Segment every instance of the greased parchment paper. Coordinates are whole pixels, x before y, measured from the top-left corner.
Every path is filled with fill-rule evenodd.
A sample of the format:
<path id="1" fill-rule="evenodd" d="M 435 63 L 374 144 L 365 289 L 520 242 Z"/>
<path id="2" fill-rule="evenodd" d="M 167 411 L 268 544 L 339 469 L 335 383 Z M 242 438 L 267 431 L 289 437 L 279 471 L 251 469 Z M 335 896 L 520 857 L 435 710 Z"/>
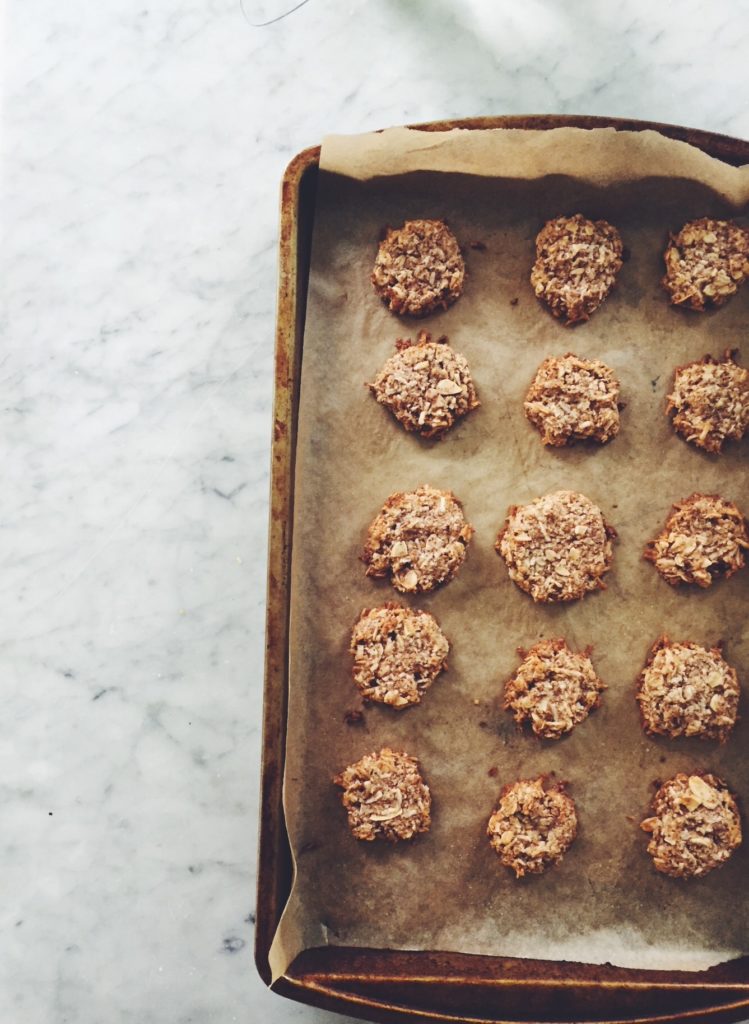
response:
<path id="1" fill-rule="evenodd" d="M 659 135 L 598 130 L 417 132 L 399 129 L 375 135 L 327 140 L 323 147 L 304 345 L 296 479 L 285 810 L 296 868 L 295 885 L 270 955 L 276 977 L 302 949 L 326 943 L 574 960 L 641 968 L 698 970 L 749 951 L 749 839 L 725 867 L 699 881 L 682 882 L 655 873 L 638 824 L 648 808 L 654 780 L 701 767 L 718 773 L 749 805 L 749 710 L 727 744 L 649 739 L 641 730 L 633 689 L 651 644 L 661 634 L 711 645 L 721 641 L 743 684 L 743 701 L 749 708 L 749 569 L 704 591 L 670 588 L 641 556 L 646 541 L 657 534 L 673 502 L 697 490 L 725 495 L 749 512 L 749 476 L 746 440 L 718 458 L 700 454 L 674 435 L 663 412 L 675 366 L 737 345 L 749 361 L 749 286 L 715 314 L 674 311 L 659 284 L 666 232 L 697 216 L 746 215 L 749 168 L 734 169 Z M 598 503 L 619 534 L 607 590 L 564 606 L 538 606 L 512 584 L 493 546 L 508 507 L 561 487 L 579 490 Z M 367 579 L 359 559 L 368 525 L 390 493 L 426 483 L 454 490 L 476 532 L 459 577 L 432 595 L 400 598 L 387 581 Z M 417 707 L 400 712 L 376 704 L 365 708 L 363 725 L 346 724 L 345 711 L 360 707 L 347 650 L 351 628 L 360 610 L 395 598 L 429 609 L 452 642 L 448 668 Z M 536 233 L 547 218 L 576 211 L 617 224 L 629 253 L 614 293 L 587 324 L 565 329 L 538 304 L 528 283 Z M 407 435 L 366 389 L 397 340 L 423 329 L 448 339 L 470 362 L 482 405 L 439 443 Z M 549 743 L 518 732 L 499 702 L 503 684 L 518 662 L 516 647 L 563 635 L 576 650 L 594 644 L 593 661 L 607 687 L 601 708 L 565 739 Z M 379 302 L 369 281 L 381 228 L 415 217 L 445 217 L 463 246 L 468 270 L 464 294 L 450 310 L 418 321 L 397 319 Z M 541 359 L 570 352 L 606 361 L 620 377 L 624 403 L 620 436 L 604 448 L 547 449 L 523 416 L 522 399 Z M 434 797 L 431 833 L 397 846 L 354 841 L 331 777 L 346 765 L 386 744 L 418 756 Z M 484 832 L 502 784 L 551 770 L 568 782 L 580 819 L 580 834 L 561 865 L 519 882 L 498 863 Z"/>

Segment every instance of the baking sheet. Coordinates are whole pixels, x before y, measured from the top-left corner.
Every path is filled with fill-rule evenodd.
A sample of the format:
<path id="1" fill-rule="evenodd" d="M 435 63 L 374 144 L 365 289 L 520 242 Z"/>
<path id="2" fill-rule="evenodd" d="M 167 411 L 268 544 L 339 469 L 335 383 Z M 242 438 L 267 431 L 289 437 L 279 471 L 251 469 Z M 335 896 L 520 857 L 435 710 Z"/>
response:
<path id="1" fill-rule="evenodd" d="M 749 800 L 748 712 L 726 745 L 647 738 L 641 731 L 633 690 L 649 648 L 660 633 L 713 645 L 721 638 L 749 702 L 749 570 L 706 591 L 670 588 L 642 558 L 644 543 L 658 532 L 672 503 L 696 490 L 720 493 L 749 509 L 746 440 L 717 459 L 697 452 L 674 435 L 662 410 L 674 366 L 737 345 L 748 360 L 749 287 L 714 314 L 697 315 L 671 309 L 659 284 L 666 231 L 700 215 L 744 215 L 749 197 L 749 168 L 733 170 L 684 145 L 647 133 L 558 129 L 550 132 L 490 131 L 429 134 L 403 130 L 325 143 L 323 147 L 304 343 L 296 477 L 285 809 L 297 877 L 270 953 L 275 978 L 302 949 L 326 943 L 572 960 L 641 968 L 695 970 L 749 952 L 748 842 L 722 870 L 691 884 L 657 875 L 644 851 L 648 837 L 637 827 L 649 804 L 653 781 L 681 770 L 712 769 Z M 537 606 L 511 582 L 492 546 L 509 506 L 564 486 L 593 498 L 620 534 L 607 590 L 570 605 Z M 367 526 L 389 494 L 425 483 L 454 490 L 477 532 L 458 578 L 433 594 L 403 598 L 386 582 L 366 578 L 359 558 Z M 433 611 L 451 641 L 450 667 L 416 707 L 402 712 L 370 704 L 358 726 L 345 721 L 345 711 L 362 706 L 351 678 L 348 636 L 361 608 L 395 599 Z M 577 211 L 618 225 L 629 253 L 616 290 L 588 324 L 565 329 L 538 304 L 528 282 L 536 232 L 548 217 Z M 406 434 L 364 388 L 401 338 L 423 327 L 448 339 L 469 360 L 482 404 L 441 442 Z M 465 250 L 468 273 L 464 295 L 450 310 L 416 322 L 396 318 L 379 302 L 368 280 L 381 229 L 410 217 L 446 217 Z M 518 662 L 516 648 L 561 634 L 576 648 L 594 644 L 593 661 L 608 687 L 601 708 L 560 742 L 541 741 L 519 732 L 498 703 L 504 682 Z M 541 359 L 569 352 L 605 360 L 618 374 L 625 404 L 620 435 L 604 448 L 546 449 L 522 413 L 522 398 Z M 383 744 L 418 755 L 434 798 L 431 833 L 407 845 L 364 844 L 351 839 L 332 774 Z M 551 770 L 568 781 L 579 810 L 580 835 L 560 866 L 519 882 L 501 867 L 485 836 L 486 822 L 504 783 Z"/>

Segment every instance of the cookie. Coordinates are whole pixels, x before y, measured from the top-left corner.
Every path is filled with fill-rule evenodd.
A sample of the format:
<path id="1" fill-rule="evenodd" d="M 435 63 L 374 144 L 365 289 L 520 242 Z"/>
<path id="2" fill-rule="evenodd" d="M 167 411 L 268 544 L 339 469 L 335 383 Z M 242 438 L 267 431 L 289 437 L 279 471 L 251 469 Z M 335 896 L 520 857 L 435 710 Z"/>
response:
<path id="1" fill-rule="evenodd" d="M 708 452 L 719 453 L 726 439 L 740 440 L 749 429 L 749 370 L 736 364 L 737 350 L 726 350 L 722 361 L 707 355 L 702 359 L 677 368 L 675 372 L 672 392 L 668 395 L 666 413 L 673 416 L 673 427 L 686 441 Z"/>
<path id="2" fill-rule="evenodd" d="M 604 444 L 616 436 L 620 429 L 619 402 L 620 385 L 612 370 L 601 361 L 579 358 L 571 352 L 562 357 L 548 357 L 540 366 L 526 396 L 524 407 L 526 417 L 541 433 L 542 442 L 546 445 L 563 446 L 578 440 L 589 440 Z"/>
<path id="3" fill-rule="evenodd" d="M 450 492 L 439 490 L 423 484 L 415 492 L 391 494 L 369 528 L 363 559 L 367 564 L 366 575 L 377 577 L 390 576 L 394 588 L 405 593 L 426 592 L 453 579 L 465 559 L 467 547 L 474 529 L 465 519 L 460 501 Z"/>
<path id="4" fill-rule="evenodd" d="M 415 345 L 409 340 L 398 340 L 398 352 L 388 359 L 372 384 L 368 385 L 377 401 L 388 408 L 407 431 L 420 433 L 423 437 L 430 438 L 442 435 L 459 419 L 480 405 L 466 359 L 449 346 L 445 337 L 433 342 L 427 332 L 421 331 Z"/>
<path id="5" fill-rule="evenodd" d="M 646 546 L 644 557 L 653 563 L 660 574 L 670 585 L 696 584 L 704 588 L 711 586 L 715 579 L 728 578 L 745 565 L 745 550 L 749 547 L 749 536 L 743 515 L 735 504 L 718 496 L 695 493 L 688 498 L 674 505 L 662 532 Z"/>
<path id="6" fill-rule="evenodd" d="M 672 642 L 664 635 L 656 641 L 651 650 L 645 667 L 639 678 L 637 697 L 645 732 L 673 738 L 687 736 L 724 741 L 736 723 L 740 693 L 736 671 L 723 659 L 720 649 L 709 649 L 692 642 Z"/>
<path id="7" fill-rule="evenodd" d="M 536 237 L 536 257 L 530 280 L 536 296 L 545 303 L 552 314 L 569 325 L 587 320 L 606 298 L 614 286 L 617 275 L 622 266 L 622 241 L 617 229 L 604 220 L 592 221 L 579 214 L 569 217 L 558 217 L 547 222 Z"/>
<path id="8" fill-rule="evenodd" d="M 537 602 L 559 602 L 576 600 L 595 590 L 606 588 L 602 578 L 610 569 L 613 558 L 613 539 L 617 532 L 606 522 L 600 509 L 584 495 L 572 491 L 562 490 L 538 498 L 527 505 L 510 507 L 505 525 L 499 534 L 495 548 L 505 561 L 511 579 Z"/>
<path id="9" fill-rule="evenodd" d="M 653 799 L 652 815 L 643 820 L 640 827 L 651 835 L 647 848 L 657 870 L 672 877 L 685 878 L 701 877 L 726 862 L 742 841 L 741 821 L 736 801 L 723 781 L 710 773 L 679 774 L 660 786 Z"/>
<path id="10" fill-rule="evenodd" d="M 342 802 L 347 812 L 350 831 L 357 840 L 372 841 L 379 838 L 392 842 L 412 839 L 415 835 L 428 831 L 431 823 L 431 792 L 420 774 L 418 760 L 405 753 L 398 753 L 386 747 L 375 753 L 366 755 L 333 778 L 333 783 L 343 789 Z"/>
<path id="11" fill-rule="evenodd" d="M 434 617 L 426 611 L 406 608 L 393 602 L 380 607 L 363 610 L 352 632 L 350 648 L 354 660 L 353 675 L 355 683 L 365 699 L 403 708 L 420 702 L 423 694 L 446 667 L 449 643 Z"/>
<path id="12" fill-rule="evenodd" d="M 673 305 L 682 306 L 698 311 L 723 305 L 749 274 L 749 232 L 730 221 L 702 218 L 685 224 L 676 235 L 671 234 L 663 256 L 667 272 L 661 281 Z"/>
<path id="13" fill-rule="evenodd" d="M 465 265 L 457 239 L 442 220 L 419 219 L 407 221 L 398 229 L 388 229 L 379 247 L 372 275 L 372 282 L 377 292 L 393 313 L 422 318 L 437 309 L 446 309 L 458 299 L 462 292 L 465 273 Z"/>
<path id="14" fill-rule="evenodd" d="M 489 819 L 487 831 L 492 846 L 504 866 L 513 870 L 517 878 L 530 874 L 539 874 L 562 859 L 577 835 L 577 816 L 574 802 L 557 783 L 547 786 L 547 778 L 541 776 L 535 779 L 519 781 L 504 787 L 500 793 L 498 807 Z"/>
<path id="15" fill-rule="evenodd" d="M 586 719 L 590 712 L 599 705 L 604 685 L 595 672 L 589 656 L 590 648 L 581 653 L 572 652 L 563 638 L 541 640 L 527 651 L 518 651 L 524 659 L 513 677 L 505 683 L 503 707 L 513 712 L 515 721 L 520 725 L 528 722 L 536 736 L 548 739 L 558 739 Z"/>

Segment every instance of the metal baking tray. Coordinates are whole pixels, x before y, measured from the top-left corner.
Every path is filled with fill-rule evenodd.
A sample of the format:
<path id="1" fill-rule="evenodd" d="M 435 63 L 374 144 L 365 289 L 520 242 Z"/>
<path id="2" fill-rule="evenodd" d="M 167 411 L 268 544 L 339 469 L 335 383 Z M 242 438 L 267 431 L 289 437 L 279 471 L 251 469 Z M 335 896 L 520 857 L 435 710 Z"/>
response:
<path id="1" fill-rule="evenodd" d="M 515 959 L 430 951 L 415 952 L 330 946 L 305 950 L 272 987 L 278 994 L 301 1002 L 379 1022 L 433 1021 L 496 1024 L 503 1022 L 701 1022 L 736 1021 L 749 1018 L 749 956 L 697 973 L 643 971 L 566 962 Z M 288 166 L 282 182 L 279 281 L 275 358 L 275 391 L 271 480 L 261 799 L 255 958 L 261 978 L 270 985 L 269 949 L 291 887 L 292 869 L 282 802 L 288 678 L 289 583 L 293 544 L 294 469 L 302 349 L 320 147 L 300 152 Z M 534 115 L 441 121 L 411 126 L 428 132 L 453 129 L 516 128 L 541 131 L 559 127 L 601 128 L 635 131 L 649 129 L 690 144 L 731 165 L 749 164 L 749 142 L 679 126 L 640 121 L 581 116 Z"/>

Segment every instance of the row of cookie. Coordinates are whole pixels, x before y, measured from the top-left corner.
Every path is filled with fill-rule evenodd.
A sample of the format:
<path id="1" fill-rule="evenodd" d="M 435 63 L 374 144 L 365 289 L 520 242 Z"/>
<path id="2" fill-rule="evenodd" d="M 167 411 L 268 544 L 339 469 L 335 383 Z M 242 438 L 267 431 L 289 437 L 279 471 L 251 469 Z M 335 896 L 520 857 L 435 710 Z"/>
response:
<path id="1" fill-rule="evenodd" d="M 605 589 L 604 576 L 611 569 L 616 531 L 605 519 L 600 508 L 580 493 L 563 489 L 538 498 L 524 506 L 511 506 L 495 546 L 506 565 L 511 579 L 535 601 L 544 603 L 576 600 L 595 590 Z M 464 516 L 461 502 L 450 492 L 423 485 L 412 492 L 391 494 L 369 527 L 363 557 L 368 577 L 389 577 L 396 590 L 406 593 L 425 592 L 451 580 L 462 566 L 474 530 Z M 670 585 L 693 584 L 706 588 L 719 578 L 728 578 L 744 567 L 749 546 L 749 527 L 737 505 L 718 496 L 696 493 L 674 505 L 661 533 L 646 545 L 644 556 Z"/>
<path id="2" fill-rule="evenodd" d="M 742 842 L 742 826 L 736 799 L 724 781 L 708 772 L 697 771 L 679 774 L 657 787 L 649 813 L 639 826 L 651 836 L 647 848 L 656 869 L 669 876 L 683 878 L 701 877 L 725 863 Z M 342 798 L 352 836 L 363 841 L 382 839 L 392 842 L 411 839 L 429 831 L 431 824 L 431 792 L 420 771 L 418 759 L 386 747 L 361 758 L 333 778 L 333 783 L 343 789 Z M 522 779 L 501 788 L 498 805 L 487 822 L 486 833 L 502 864 L 513 871 L 518 879 L 527 874 L 540 874 L 563 858 L 578 833 L 578 815 L 574 800 L 565 790 L 565 786 L 543 775 L 533 779 Z"/>
<path id="3" fill-rule="evenodd" d="M 435 341 L 423 330 L 414 345 L 409 338 L 396 341 L 397 353 L 389 358 L 369 387 L 378 402 L 389 409 L 403 428 L 427 438 L 442 437 L 455 423 L 480 405 L 467 359 L 448 345 L 446 336 Z M 613 370 L 600 360 L 581 358 L 571 352 L 561 357 L 550 357 L 541 362 L 524 400 L 525 417 L 540 431 L 544 445 L 563 446 L 578 441 L 609 442 L 620 430 L 620 384 Z M 738 350 L 727 350 L 721 360 L 708 356 L 675 369 L 672 389 L 666 401 L 666 415 L 672 416 L 674 429 L 688 442 L 704 450 L 718 453 L 727 439 L 740 440 L 749 430 L 749 369 L 737 364 Z"/>
<path id="4" fill-rule="evenodd" d="M 636 700 L 639 705 L 644 730 L 651 735 L 725 740 L 737 722 L 740 690 L 737 672 L 723 657 L 720 647 L 710 649 L 693 642 L 674 642 L 664 635 L 655 642 L 637 682 Z M 390 603 L 363 610 L 354 626 L 350 641 L 354 682 L 363 698 L 400 710 L 418 703 L 447 665 L 450 643 L 434 616 L 428 612 Z M 522 661 L 504 685 L 502 704 L 519 726 L 528 725 L 539 738 L 560 739 L 585 720 L 600 703 L 605 686 L 591 662 L 591 646 L 580 652 L 572 651 L 563 637 L 541 640 L 528 650 L 517 649 Z"/>
<path id="5" fill-rule="evenodd" d="M 579 214 L 550 219 L 536 237 L 536 259 L 529 278 L 535 294 L 554 316 L 568 325 L 588 320 L 612 290 L 623 264 L 623 245 L 619 231 L 605 220 L 592 221 Z M 407 220 L 400 228 L 387 230 L 379 246 L 371 278 L 376 291 L 393 313 L 419 317 L 450 307 L 462 294 L 466 267 L 458 240 L 443 221 L 432 219 Z M 722 305 L 749 275 L 749 231 L 731 221 L 702 218 L 686 223 L 676 235 L 670 233 L 664 255 L 666 271 L 662 281 L 672 304 L 698 311 Z"/>

